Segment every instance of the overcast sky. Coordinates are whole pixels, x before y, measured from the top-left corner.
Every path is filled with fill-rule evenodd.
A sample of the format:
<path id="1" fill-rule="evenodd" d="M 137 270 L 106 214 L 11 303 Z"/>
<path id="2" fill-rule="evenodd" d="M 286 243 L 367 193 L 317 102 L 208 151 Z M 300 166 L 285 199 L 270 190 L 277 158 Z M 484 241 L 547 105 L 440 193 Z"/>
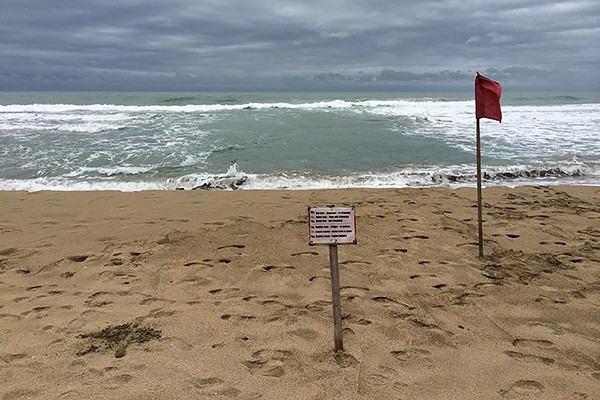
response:
<path id="1" fill-rule="evenodd" d="M 441 1 L 367 0 L 363 1 L 331 0 L 0 0 L 0 90 L 401 90 L 471 90 L 475 70 L 514 89 L 600 90 L 600 0 L 547 1 L 543 0 L 457 0 Z"/>

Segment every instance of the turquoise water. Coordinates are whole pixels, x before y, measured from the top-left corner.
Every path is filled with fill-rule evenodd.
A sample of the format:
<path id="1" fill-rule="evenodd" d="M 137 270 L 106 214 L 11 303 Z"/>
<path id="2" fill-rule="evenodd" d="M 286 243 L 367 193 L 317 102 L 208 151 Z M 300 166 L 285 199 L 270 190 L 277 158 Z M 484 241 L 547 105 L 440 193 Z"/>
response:
<path id="1" fill-rule="evenodd" d="M 472 93 L 208 93 L 21 92 L 0 94 L 0 189 L 53 190 L 77 190 L 104 189 L 129 190 L 192 188 L 204 185 L 225 188 L 257 189 L 343 187 L 385 187 L 468 186 L 474 184 L 475 138 L 474 102 Z M 503 124 L 488 120 L 482 120 L 483 161 L 488 185 L 553 184 L 600 184 L 600 93 L 510 92 L 505 90 L 502 100 Z"/>

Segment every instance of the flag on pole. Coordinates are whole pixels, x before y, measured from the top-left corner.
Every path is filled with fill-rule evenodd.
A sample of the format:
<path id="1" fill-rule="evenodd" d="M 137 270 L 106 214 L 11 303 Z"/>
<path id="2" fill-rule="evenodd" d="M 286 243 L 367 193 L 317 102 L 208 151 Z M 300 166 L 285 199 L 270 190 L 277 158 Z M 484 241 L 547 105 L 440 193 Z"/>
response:
<path id="1" fill-rule="evenodd" d="M 501 122 L 502 114 L 500 104 L 500 99 L 502 91 L 502 87 L 499 83 L 480 75 L 478 71 L 475 80 L 475 91 L 476 119 L 487 118 Z"/>
<path id="2" fill-rule="evenodd" d="M 483 259 L 484 253 L 483 222 L 483 215 L 481 160 L 480 127 L 480 118 L 488 118 L 501 122 L 502 114 L 500 104 L 500 100 L 502 89 L 499 83 L 480 75 L 478 71 L 475 79 L 476 127 L 476 141 L 477 163 L 477 192 L 478 214 L 479 257 Z"/>

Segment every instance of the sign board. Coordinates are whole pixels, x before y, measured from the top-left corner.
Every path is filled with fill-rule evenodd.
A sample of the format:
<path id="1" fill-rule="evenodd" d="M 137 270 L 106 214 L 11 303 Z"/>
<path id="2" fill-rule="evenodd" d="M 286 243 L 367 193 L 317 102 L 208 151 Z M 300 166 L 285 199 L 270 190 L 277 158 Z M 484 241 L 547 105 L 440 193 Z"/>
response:
<path id="1" fill-rule="evenodd" d="M 308 211 L 309 215 L 309 245 L 324 245 L 353 244 L 357 244 L 356 233 L 356 224 L 354 207 L 309 207 Z"/>

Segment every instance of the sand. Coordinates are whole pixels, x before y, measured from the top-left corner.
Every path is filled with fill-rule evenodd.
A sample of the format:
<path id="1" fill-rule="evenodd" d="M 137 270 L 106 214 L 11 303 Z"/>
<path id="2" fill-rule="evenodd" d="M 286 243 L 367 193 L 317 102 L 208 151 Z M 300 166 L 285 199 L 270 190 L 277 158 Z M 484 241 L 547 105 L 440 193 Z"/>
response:
<path id="1" fill-rule="evenodd" d="M 424 189 L 213 192 L 189 191 L 122 193 L 116 192 L 0 192 L 0 399 L 334 399 L 521 399 L 600 399 L 600 187 L 523 187 L 484 189 L 485 258 L 478 259 L 475 189 Z M 308 246 L 307 206 L 356 205 L 358 245 L 339 246 L 340 271 L 345 352 L 334 355 L 328 246 Z"/>

